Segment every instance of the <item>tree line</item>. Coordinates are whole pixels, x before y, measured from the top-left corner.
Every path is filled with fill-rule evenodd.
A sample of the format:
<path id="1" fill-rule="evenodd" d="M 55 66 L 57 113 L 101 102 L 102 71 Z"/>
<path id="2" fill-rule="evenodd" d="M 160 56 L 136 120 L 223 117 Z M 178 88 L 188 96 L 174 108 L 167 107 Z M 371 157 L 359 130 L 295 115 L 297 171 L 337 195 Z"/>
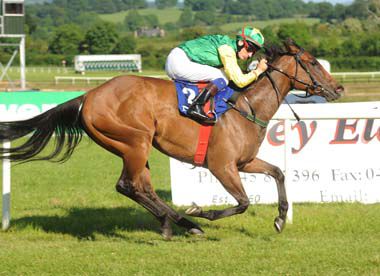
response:
<path id="1" fill-rule="evenodd" d="M 163 68 L 165 58 L 169 51 L 181 41 L 205 34 L 224 32 L 219 27 L 222 23 L 251 21 L 259 16 L 272 18 L 298 16 L 320 16 L 321 22 L 313 25 L 306 25 L 302 20 L 292 23 L 266 26 L 262 31 L 268 42 L 278 43 L 286 37 L 291 37 L 315 55 L 333 60 L 334 68 L 343 70 L 348 69 L 378 70 L 380 51 L 380 3 L 376 0 L 357 0 L 343 8 L 339 5 L 334 6 L 328 3 L 305 3 L 300 0 L 269 0 L 265 1 L 251 0 L 210 0 L 206 1 L 184 0 L 179 21 L 163 25 L 168 34 L 165 38 L 135 38 L 132 32 L 142 27 L 161 26 L 156 15 L 141 15 L 138 9 L 147 7 L 148 3 L 144 1 L 120 0 L 55 0 L 49 4 L 28 5 L 26 15 L 27 47 L 27 64 L 59 64 L 65 59 L 69 65 L 76 54 L 101 54 L 110 53 L 119 54 L 140 52 L 143 57 L 144 68 Z M 102 21 L 97 13 L 106 12 L 110 6 L 129 10 L 122 24 L 114 24 Z M 155 5 L 159 8 L 173 7 L 179 4 L 175 0 L 156 0 Z M 0 58 L 4 59 L 12 53 L 5 48 Z"/>
<path id="2" fill-rule="evenodd" d="M 295 15 L 303 15 L 321 18 L 325 20 L 340 19 L 355 17 L 363 19 L 367 17 L 369 13 L 378 14 L 380 4 L 378 0 L 356 0 L 350 5 L 338 4 L 334 5 L 328 2 L 305 2 L 302 0 L 207 0 L 184 0 L 183 3 L 175 0 L 154 0 L 154 6 L 161 9 L 167 8 L 178 7 L 184 8 L 196 12 L 202 11 L 211 14 L 218 12 L 227 15 L 248 15 L 257 20 L 263 20 L 279 18 L 292 17 Z M 102 13 L 113 13 L 126 10 L 146 8 L 152 3 L 144 0 L 53 0 L 51 3 L 37 4 L 30 5 L 28 8 L 42 17 L 47 15 L 56 13 L 65 14 L 70 17 L 75 17 L 77 14 L 89 12 Z"/>

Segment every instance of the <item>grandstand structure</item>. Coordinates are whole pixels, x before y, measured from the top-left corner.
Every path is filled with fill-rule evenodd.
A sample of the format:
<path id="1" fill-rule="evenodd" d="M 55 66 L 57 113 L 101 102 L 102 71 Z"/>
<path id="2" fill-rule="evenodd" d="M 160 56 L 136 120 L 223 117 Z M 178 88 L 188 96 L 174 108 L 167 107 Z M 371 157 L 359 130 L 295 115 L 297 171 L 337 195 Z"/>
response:
<path id="1" fill-rule="evenodd" d="M 0 70 L 2 71 L 0 77 L 1 82 L 5 76 L 12 85 L 13 83 L 9 76 L 8 76 L 7 72 L 14 60 L 18 53 L 20 58 L 20 83 L 21 89 L 25 89 L 26 85 L 25 70 L 25 35 L 24 31 L 25 15 L 24 0 L 0 0 L 0 47 L 12 47 L 14 50 L 9 60 L 5 66 L 0 62 Z"/>
<path id="2" fill-rule="evenodd" d="M 79 55 L 75 56 L 74 62 L 75 66 L 75 71 L 83 74 L 87 71 L 127 71 L 142 72 L 141 54 L 126 54 L 124 55 Z"/>

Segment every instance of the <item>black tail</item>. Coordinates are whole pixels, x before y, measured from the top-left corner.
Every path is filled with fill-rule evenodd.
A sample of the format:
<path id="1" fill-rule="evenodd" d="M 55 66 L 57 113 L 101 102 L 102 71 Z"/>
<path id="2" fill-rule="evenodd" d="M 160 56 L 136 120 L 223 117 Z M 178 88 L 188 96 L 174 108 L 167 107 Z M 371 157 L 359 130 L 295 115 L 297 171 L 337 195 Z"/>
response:
<path id="1" fill-rule="evenodd" d="M 75 148 L 81 141 L 83 133 L 83 126 L 81 122 L 81 107 L 84 97 L 81 96 L 60 105 L 46 112 L 28 120 L 7 122 L 0 122 L 0 140 L 7 141 L 12 141 L 28 134 L 32 134 L 23 144 L 9 149 L 0 147 L 0 159 L 9 159 L 13 161 L 51 160 L 56 157 L 64 150 L 64 154 L 54 161 L 63 162 L 70 158 Z M 55 134 L 55 148 L 50 154 L 36 157 L 45 147 L 48 143 L 53 134 Z"/>

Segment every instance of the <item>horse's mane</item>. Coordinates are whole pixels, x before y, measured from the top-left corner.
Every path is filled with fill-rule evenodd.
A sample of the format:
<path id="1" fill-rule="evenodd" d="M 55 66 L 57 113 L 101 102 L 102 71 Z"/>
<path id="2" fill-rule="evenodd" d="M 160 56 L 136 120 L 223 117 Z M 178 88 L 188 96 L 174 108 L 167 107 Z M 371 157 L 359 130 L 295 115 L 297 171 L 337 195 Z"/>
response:
<path id="1" fill-rule="evenodd" d="M 269 63 L 271 63 L 275 61 L 276 59 L 280 57 L 286 53 L 286 50 L 281 46 L 277 44 L 267 44 L 264 48 L 265 56 Z"/>
<path id="2" fill-rule="evenodd" d="M 275 43 L 267 42 L 265 47 L 263 47 L 264 52 L 264 56 L 268 61 L 268 63 L 272 63 L 279 58 L 284 55 L 285 55 L 289 53 L 288 47 L 293 45 L 298 46 L 296 47 L 302 48 L 294 42 L 295 41 L 290 38 L 286 39 L 286 40 L 282 41 L 282 45 L 277 44 Z M 251 91 L 256 85 L 260 79 L 264 78 L 267 74 L 261 74 L 257 80 L 252 84 L 250 84 L 246 87 L 242 88 L 238 88 L 237 86 L 232 83 L 230 83 L 230 87 L 237 91 L 244 91 L 249 87 Z"/>
<path id="3" fill-rule="evenodd" d="M 290 46 L 295 46 L 301 49 L 302 48 L 298 45 L 297 45 L 295 41 L 290 38 L 286 39 L 287 40 L 282 41 L 282 45 L 280 45 L 272 43 L 266 43 L 266 45 L 264 48 L 265 56 L 269 63 L 273 62 L 278 58 L 289 53 L 289 50 L 288 50 Z"/>

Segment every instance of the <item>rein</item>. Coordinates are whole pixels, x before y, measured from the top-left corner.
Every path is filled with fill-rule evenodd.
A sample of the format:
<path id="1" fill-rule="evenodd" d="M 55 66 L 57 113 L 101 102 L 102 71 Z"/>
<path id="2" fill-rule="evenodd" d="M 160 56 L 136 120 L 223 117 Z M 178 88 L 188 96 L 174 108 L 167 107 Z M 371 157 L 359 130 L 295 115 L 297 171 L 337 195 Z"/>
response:
<path id="1" fill-rule="evenodd" d="M 269 79 L 276 93 L 278 102 L 278 105 L 280 105 L 279 100 L 280 91 L 279 91 L 278 87 L 272 77 L 269 73 L 270 72 L 265 72 L 265 73 Z M 288 106 L 292 112 L 294 117 L 295 117 L 298 122 L 300 121 L 300 117 L 298 115 L 291 106 L 287 100 L 285 96 L 284 99 L 285 102 Z"/>
<path id="2" fill-rule="evenodd" d="M 266 128 L 267 127 L 269 123 L 268 121 L 264 121 L 256 117 L 256 114 L 254 110 L 251 106 L 246 96 L 244 95 L 242 95 L 242 96 L 244 100 L 247 104 L 250 109 L 251 113 L 251 114 L 248 113 L 237 108 L 235 104 L 225 99 L 223 99 L 227 104 L 231 106 L 231 108 L 238 112 L 239 112 L 240 115 L 250 121 L 264 128 Z"/>
<path id="3" fill-rule="evenodd" d="M 311 96 L 310 89 L 315 91 L 319 89 L 322 92 L 326 90 L 312 75 L 310 71 L 301 59 L 301 55 L 304 53 L 304 49 L 301 49 L 295 54 L 286 53 L 286 55 L 290 55 L 294 57 L 296 62 L 296 69 L 294 77 L 290 75 L 281 69 L 276 67 L 269 63 L 267 64 L 269 68 L 280 73 L 284 75 L 291 80 L 291 89 L 295 89 L 295 83 L 297 82 L 302 84 L 307 88 L 305 89 L 306 95 L 302 96 L 295 95 L 298 97 L 306 98 Z M 269 122 L 261 120 L 255 116 L 257 115 L 244 94 L 243 99 L 247 104 L 252 114 L 250 114 L 237 108 L 234 103 L 225 100 L 225 102 L 231 106 L 232 108 L 240 113 L 240 115 L 244 117 L 250 121 L 257 124 L 262 127 L 266 128 Z M 279 89 L 271 75 L 267 70 L 265 74 L 270 81 L 273 87 L 277 97 L 278 105 L 280 105 L 280 93 Z M 299 64 L 302 68 L 308 75 L 312 83 L 312 84 L 306 82 L 297 78 L 298 72 L 298 66 Z M 293 109 L 284 96 L 284 101 L 289 107 L 297 121 L 300 121 L 300 117 L 298 115 Z"/>

